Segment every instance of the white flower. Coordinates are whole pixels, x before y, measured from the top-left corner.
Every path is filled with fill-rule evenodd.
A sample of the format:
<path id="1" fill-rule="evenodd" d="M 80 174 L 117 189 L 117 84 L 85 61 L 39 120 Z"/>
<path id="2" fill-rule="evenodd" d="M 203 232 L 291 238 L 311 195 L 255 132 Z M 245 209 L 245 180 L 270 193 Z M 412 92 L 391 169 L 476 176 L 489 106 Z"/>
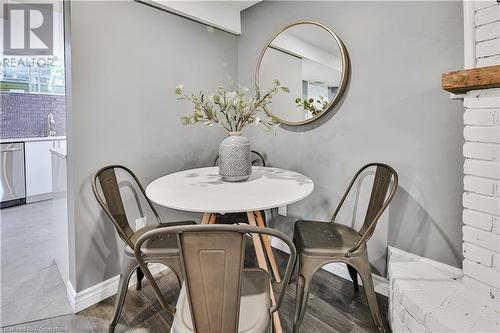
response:
<path id="1" fill-rule="evenodd" d="M 182 84 L 178 84 L 180 85 L 177 85 L 175 89 L 175 93 L 176 95 L 180 95 L 181 94 L 183 89 L 183 85 Z"/>

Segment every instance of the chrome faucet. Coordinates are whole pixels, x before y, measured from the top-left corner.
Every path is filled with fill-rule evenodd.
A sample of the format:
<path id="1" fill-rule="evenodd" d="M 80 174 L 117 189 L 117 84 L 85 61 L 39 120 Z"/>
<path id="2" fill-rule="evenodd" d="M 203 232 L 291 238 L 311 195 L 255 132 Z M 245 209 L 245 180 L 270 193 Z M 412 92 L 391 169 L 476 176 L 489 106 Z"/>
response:
<path id="1" fill-rule="evenodd" d="M 55 127 L 54 129 L 55 123 L 54 117 L 52 112 L 49 112 L 47 115 L 47 136 L 55 136 L 56 134 Z"/>

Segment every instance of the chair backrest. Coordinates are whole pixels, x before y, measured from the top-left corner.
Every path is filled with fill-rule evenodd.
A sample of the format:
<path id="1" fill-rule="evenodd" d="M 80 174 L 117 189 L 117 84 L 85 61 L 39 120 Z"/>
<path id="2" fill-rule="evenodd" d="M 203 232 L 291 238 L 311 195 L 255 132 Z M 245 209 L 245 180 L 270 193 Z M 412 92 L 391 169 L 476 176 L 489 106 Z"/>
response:
<path id="1" fill-rule="evenodd" d="M 260 153 L 256 151 L 253 150 L 251 151 L 252 155 L 252 166 L 261 166 L 266 167 L 266 164 L 264 156 Z M 214 161 L 214 166 L 218 166 L 219 161 L 219 157 L 218 155 Z"/>
<path id="2" fill-rule="evenodd" d="M 92 188 L 95 198 L 112 222 L 118 234 L 123 241 L 133 249 L 134 247 L 131 237 L 134 233 L 127 218 L 115 170 L 120 169 L 127 173 L 134 181 L 152 210 L 158 221 L 160 220 L 159 215 L 154 207 L 146 196 L 145 191 L 135 174 L 131 170 L 124 166 L 118 165 L 111 165 L 102 168 L 94 174 L 92 181 Z M 102 196 L 98 188 L 98 182 L 102 192 Z"/>
<path id="3" fill-rule="evenodd" d="M 393 198 L 396 192 L 398 184 L 398 176 L 395 170 L 388 165 L 381 163 L 371 163 L 364 166 L 356 173 L 343 196 L 337 208 L 332 217 L 332 222 L 334 221 L 338 213 L 353 185 L 361 174 L 368 168 L 372 167 L 376 167 L 370 198 L 363 224 L 359 231 L 361 235 L 361 239 L 356 246 L 352 248 L 349 252 L 353 252 L 357 249 L 372 236 L 379 218 L 385 210 Z"/>
<path id="4" fill-rule="evenodd" d="M 285 290 L 289 282 L 296 256 L 296 250 L 291 240 L 280 232 L 273 229 L 244 225 L 189 225 L 155 229 L 146 233 L 138 239 L 135 254 L 140 266 L 146 268 L 141 249 L 142 244 L 151 238 L 167 234 L 177 234 L 178 236 L 182 267 L 184 275 L 189 303 L 195 332 L 200 331 L 221 332 L 238 332 L 242 272 L 245 254 L 245 234 L 249 233 L 270 235 L 280 239 L 290 248 L 290 255 L 287 267 L 280 288 L 276 304 L 269 309 L 270 314 L 278 310 L 282 302 Z M 268 280 L 265 287 L 270 288 Z"/>

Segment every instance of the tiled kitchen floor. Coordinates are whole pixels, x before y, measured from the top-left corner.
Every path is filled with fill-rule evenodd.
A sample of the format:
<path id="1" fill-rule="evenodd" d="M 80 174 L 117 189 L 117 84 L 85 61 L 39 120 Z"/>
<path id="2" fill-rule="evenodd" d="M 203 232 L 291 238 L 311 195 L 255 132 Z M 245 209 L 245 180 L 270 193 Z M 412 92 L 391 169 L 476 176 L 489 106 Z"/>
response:
<path id="1" fill-rule="evenodd" d="M 56 225 L 54 207 L 51 200 L 2 209 L 0 213 L 0 256 L 1 260 L 0 281 L 0 326 L 6 326 L 63 315 L 71 313 L 71 309 L 66 296 L 66 289 L 54 260 Z"/>

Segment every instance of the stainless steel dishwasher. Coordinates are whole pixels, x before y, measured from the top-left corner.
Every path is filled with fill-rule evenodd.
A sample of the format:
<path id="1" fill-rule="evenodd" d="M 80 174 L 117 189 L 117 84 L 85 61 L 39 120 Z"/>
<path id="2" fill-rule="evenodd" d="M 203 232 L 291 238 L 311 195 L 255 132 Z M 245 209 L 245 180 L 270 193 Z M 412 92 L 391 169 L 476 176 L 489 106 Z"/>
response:
<path id="1" fill-rule="evenodd" d="M 1 144 L 0 153 L 0 173 L 1 187 L 0 191 L 1 197 L 1 201 L 0 208 L 8 207 L 26 203 L 25 169 L 25 165 L 24 142 L 18 143 L 7 143 Z"/>

